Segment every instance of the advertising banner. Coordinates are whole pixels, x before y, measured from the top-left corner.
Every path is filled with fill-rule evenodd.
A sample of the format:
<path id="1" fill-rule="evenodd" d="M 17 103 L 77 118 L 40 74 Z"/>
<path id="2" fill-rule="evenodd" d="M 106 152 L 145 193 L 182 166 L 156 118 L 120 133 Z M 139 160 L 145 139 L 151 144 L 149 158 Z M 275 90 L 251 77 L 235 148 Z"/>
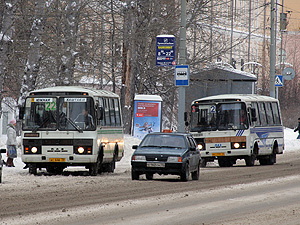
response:
<path id="1" fill-rule="evenodd" d="M 138 138 L 141 139 L 148 133 L 156 132 L 160 132 L 161 130 L 161 108 L 162 100 L 160 96 L 154 95 L 136 95 L 134 101 L 134 106 L 133 129 L 133 136 Z"/>

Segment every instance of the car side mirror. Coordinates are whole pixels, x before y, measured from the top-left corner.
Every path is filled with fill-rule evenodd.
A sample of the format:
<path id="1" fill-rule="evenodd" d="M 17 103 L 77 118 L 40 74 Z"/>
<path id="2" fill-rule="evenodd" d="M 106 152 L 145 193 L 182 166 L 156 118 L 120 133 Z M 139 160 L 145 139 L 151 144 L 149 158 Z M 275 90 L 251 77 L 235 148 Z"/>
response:
<path id="1" fill-rule="evenodd" d="M 138 145 L 134 145 L 133 144 L 132 149 L 137 149 L 138 147 Z"/>
<path id="2" fill-rule="evenodd" d="M 6 153 L 6 149 L 0 149 L 0 153 Z"/>
<path id="3" fill-rule="evenodd" d="M 25 108 L 26 107 L 23 106 L 19 107 L 19 119 L 22 120 L 24 119 L 24 116 Z"/>

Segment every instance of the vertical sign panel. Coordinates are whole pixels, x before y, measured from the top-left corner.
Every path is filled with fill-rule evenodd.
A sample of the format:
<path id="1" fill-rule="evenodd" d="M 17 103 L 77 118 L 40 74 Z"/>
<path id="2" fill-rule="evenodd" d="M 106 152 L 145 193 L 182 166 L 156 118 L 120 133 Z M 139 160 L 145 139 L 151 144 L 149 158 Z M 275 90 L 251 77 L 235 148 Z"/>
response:
<path id="1" fill-rule="evenodd" d="M 134 107 L 133 130 L 133 136 L 142 139 L 146 134 L 154 132 L 160 132 L 161 130 L 161 98 L 160 96 L 152 95 L 136 95 L 135 99 L 134 100 Z"/>
<path id="2" fill-rule="evenodd" d="M 175 36 L 173 35 L 158 35 L 156 38 L 156 65 L 161 66 L 173 66 L 176 64 L 175 57 Z"/>

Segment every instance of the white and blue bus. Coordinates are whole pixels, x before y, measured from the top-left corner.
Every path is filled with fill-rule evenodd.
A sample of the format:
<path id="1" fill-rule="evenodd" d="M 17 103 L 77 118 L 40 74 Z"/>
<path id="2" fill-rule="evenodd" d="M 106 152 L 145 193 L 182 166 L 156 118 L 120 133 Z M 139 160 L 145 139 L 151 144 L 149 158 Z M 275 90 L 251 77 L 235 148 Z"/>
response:
<path id="1" fill-rule="evenodd" d="M 207 162 L 213 161 L 217 159 L 220 167 L 229 167 L 236 163 L 237 159 L 244 159 L 247 166 L 253 166 L 257 159 L 261 165 L 271 165 L 276 163 L 276 154 L 282 154 L 284 149 L 284 136 L 279 103 L 277 99 L 270 97 L 251 94 L 226 94 L 207 97 L 192 101 L 189 128 L 193 136 L 196 140 L 201 151 L 202 167 L 206 166 Z"/>
<path id="2" fill-rule="evenodd" d="M 83 166 L 89 170 L 90 175 L 96 175 L 101 172 L 113 172 L 115 168 L 115 163 L 123 158 L 124 150 L 124 145 L 123 128 L 120 103 L 118 95 L 109 91 L 92 89 L 92 88 L 69 86 L 57 86 L 33 91 L 29 93 L 26 98 L 24 106 L 20 111 L 20 117 L 22 120 L 22 159 L 31 174 L 37 174 L 37 169 L 46 168 L 47 172 L 59 174 L 68 166 Z"/>

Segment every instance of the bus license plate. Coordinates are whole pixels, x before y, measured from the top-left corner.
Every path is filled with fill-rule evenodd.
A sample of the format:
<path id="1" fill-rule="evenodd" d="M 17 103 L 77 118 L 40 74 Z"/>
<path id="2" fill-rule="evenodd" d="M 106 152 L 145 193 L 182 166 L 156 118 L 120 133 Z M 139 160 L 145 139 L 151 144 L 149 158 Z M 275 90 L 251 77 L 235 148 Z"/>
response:
<path id="1" fill-rule="evenodd" d="M 225 156 L 225 153 L 212 153 L 212 156 Z"/>
<path id="2" fill-rule="evenodd" d="M 165 163 L 147 163 L 147 167 L 165 167 Z"/>
<path id="3" fill-rule="evenodd" d="M 64 162 L 67 160 L 64 158 L 49 158 L 49 161 L 52 162 Z"/>

